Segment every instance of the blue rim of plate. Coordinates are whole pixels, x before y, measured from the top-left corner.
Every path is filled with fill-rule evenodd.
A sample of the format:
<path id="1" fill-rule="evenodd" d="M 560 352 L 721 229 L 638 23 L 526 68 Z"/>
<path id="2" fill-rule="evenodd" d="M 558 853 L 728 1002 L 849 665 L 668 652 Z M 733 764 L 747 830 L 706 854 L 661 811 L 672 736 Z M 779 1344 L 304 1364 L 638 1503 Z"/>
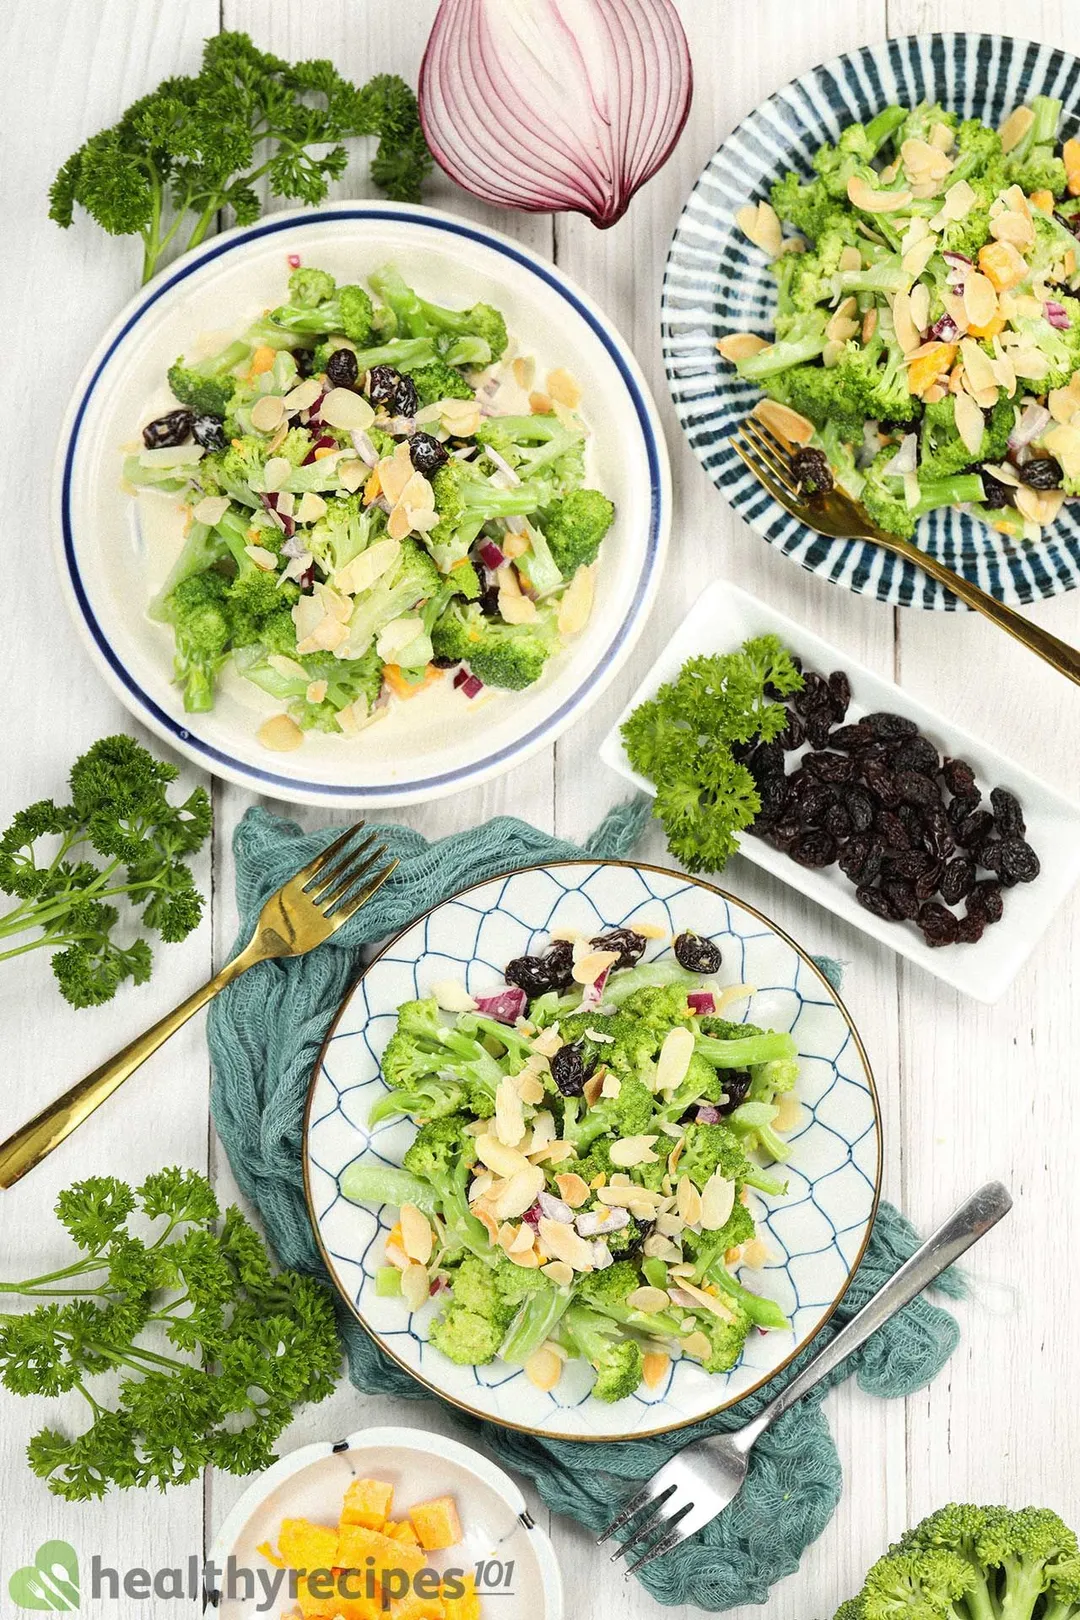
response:
<path id="1" fill-rule="evenodd" d="M 652 404 L 635 373 L 629 349 L 563 275 L 500 234 L 420 206 L 338 203 L 327 207 L 278 214 L 253 226 L 235 228 L 180 260 L 175 269 L 164 273 L 122 314 L 89 363 L 81 391 L 70 410 L 62 434 L 58 468 L 61 556 L 81 624 L 115 685 L 136 703 L 141 717 L 162 736 L 210 770 L 219 767 L 233 777 L 272 792 L 283 789 L 288 796 L 305 795 L 318 801 L 392 803 L 459 784 L 462 790 L 511 765 L 563 732 L 581 705 L 591 703 L 635 633 L 642 627 L 658 581 L 669 517 L 670 495 L 666 458 Z M 588 325 L 614 364 L 633 404 L 648 460 L 650 491 L 649 531 L 644 562 L 633 599 L 592 676 L 528 734 L 466 767 L 431 777 L 370 786 L 306 781 L 252 765 L 205 741 L 158 705 L 128 670 L 112 646 L 94 612 L 78 565 L 71 513 L 71 487 L 81 427 L 97 386 L 122 343 L 159 299 L 214 260 L 265 236 L 343 220 L 415 223 L 479 243 L 532 272 L 559 294 Z"/>
<path id="2" fill-rule="evenodd" d="M 775 292 L 765 255 L 744 239 L 734 223 L 734 212 L 747 201 L 767 200 L 770 183 L 789 167 L 809 176 L 814 150 L 851 121 L 863 121 L 894 100 L 910 106 L 924 99 L 938 100 L 964 117 L 979 115 L 996 127 L 1014 105 L 1044 91 L 1065 101 L 1063 136 L 1077 133 L 1078 118 L 1073 99 L 1080 82 L 1080 59 L 1058 48 L 999 35 L 957 32 L 910 36 L 860 48 L 812 69 L 775 92 L 733 130 L 709 160 L 682 210 L 669 250 L 662 289 L 661 328 L 665 367 L 677 415 L 693 450 L 718 489 L 758 534 L 814 574 L 891 605 L 956 611 L 962 604 L 916 567 L 868 543 L 821 538 L 785 511 L 761 488 L 727 443 L 759 396 L 715 350 L 715 340 L 729 330 L 771 331 Z M 1066 508 L 1035 546 L 1008 539 L 963 512 L 933 512 L 919 523 L 918 544 L 1002 602 L 1025 604 L 1066 592 L 1080 584 L 1080 507 Z"/>

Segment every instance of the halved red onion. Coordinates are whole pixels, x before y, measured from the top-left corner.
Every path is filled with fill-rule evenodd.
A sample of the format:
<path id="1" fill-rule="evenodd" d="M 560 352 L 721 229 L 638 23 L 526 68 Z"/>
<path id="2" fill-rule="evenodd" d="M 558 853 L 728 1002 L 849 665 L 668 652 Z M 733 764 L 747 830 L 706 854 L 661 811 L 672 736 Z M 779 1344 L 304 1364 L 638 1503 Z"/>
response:
<path id="1" fill-rule="evenodd" d="M 717 1106 L 710 1104 L 699 1105 L 694 1119 L 700 1123 L 717 1124 L 721 1122 L 722 1114 Z"/>
<path id="2" fill-rule="evenodd" d="M 485 1015 L 505 1024 L 513 1025 L 517 1018 L 523 1016 L 527 1005 L 526 993 L 518 987 L 508 987 L 503 990 L 487 996 L 479 996 L 475 997 L 477 1009 Z"/>
<path id="3" fill-rule="evenodd" d="M 958 341 L 960 336 L 959 329 L 952 317 L 946 312 L 931 326 L 926 334 L 926 341 L 940 341 L 949 343 Z"/>
<path id="4" fill-rule="evenodd" d="M 712 991 L 705 990 L 690 992 L 687 997 L 688 1004 L 696 1015 L 710 1015 L 716 1012 L 715 996 Z"/>
<path id="5" fill-rule="evenodd" d="M 419 102 L 424 134 L 437 161 L 460 186 L 496 206 L 535 211 L 579 211 L 604 229 L 620 219 L 634 194 L 667 160 L 684 126 L 692 97 L 693 71 L 686 36 L 672 0 L 442 0 L 420 69 Z"/>
<path id="6" fill-rule="evenodd" d="M 1058 330 L 1070 330 L 1072 324 L 1067 312 L 1063 305 L 1053 300 L 1044 302 L 1044 308 L 1047 320 L 1051 326 Z"/>
<path id="7" fill-rule="evenodd" d="M 1046 431 L 1053 419 L 1050 412 L 1044 407 L 1035 402 L 1029 402 L 1025 407 L 1008 442 L 1008 449 L 1014 453 L 1023 449 Z"/>
<path id="8" fill-rule="evenodd" d="M 487 568 L 496 571 L 505 565 L 506 559 L 498 545 L 490 539 L 485 539 L 478 547 L 478 553 Z"/>
<path id="9" fill-rule="evenodd" d="M 596 1008 L 600 1006 L 611 969 L 606 967 L 593 983 L 585 987 L 581 1004 L 581 1010 Z"/>
<path id="10" fill-rule="evenodd" d="M 314 462 L 317 450 L 328 448 L 337 448 L 337 442 L 332 436 L 321 436 L 314 441 L 308 454 L 301 465 L 307 465 Z"/>

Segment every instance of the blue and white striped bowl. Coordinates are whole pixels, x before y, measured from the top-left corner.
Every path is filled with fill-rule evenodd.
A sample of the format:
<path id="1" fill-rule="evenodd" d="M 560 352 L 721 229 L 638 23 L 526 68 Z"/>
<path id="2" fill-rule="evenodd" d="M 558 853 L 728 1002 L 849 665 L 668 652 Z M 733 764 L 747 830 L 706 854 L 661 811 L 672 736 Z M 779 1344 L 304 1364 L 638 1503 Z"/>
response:
<path id="1" fill-rule="evenodd" d="M 735 129 L 708 163 L 685 206 L 670 247 L 662 296 L 662 336 L 666 369 L 677 413 L 691 445 L 714 482 L 753 529 L 813 573 L 890 604 L 954 610 L 957 600 L 913 566 L 867 543 L 823 539 L 785 512 L 750 475 L 727 441 L 759 396 L 716 351 L 716 339 L 731 330 L 771 331 L 776 289 L 765 254 L 747 241 L 734 223 L 735 212 L 748 201 L 767 200 L 772 183 L 791 168 L 809 176 L 815 151 L 853 121 L 864 122 L 888 104 L 937 100 L 963 117 L 978 117 L 997 127 L 1014 106 L 1044 92 L 1065 102 L 1064 136 L 1076 134 L 1080 59 L 1047 45 L 980 33 L 947 33 L 896 39 L 838 57 L 782 87 Z M 1019 605 L 1073 589 L 1080 577 L 1080 509 L 1068 506 L 1035 546 L 1011 540 L 963 513 L 946 509 L 922 519 L 918 544 L 1001 600 Z"/>
<path id="2" fill-rule="evenodd" d="M 303 1162 L 308 1208 L 325 1263 L 349 1306 L 386 1353 L 429 1390 L 477 1416 L 526 1432 L 583 1440 L 642 1438 L 694 1423 L 733 1404 L 769 1380 L 804 1348 L 836 1309 L 864 1252 L 878 1199 L 882 1159 L 878 1104 L 868 1059 L 848 1012 L 816 963 L 766 918 L 726 893 L 684 874 L 629 862 L 579 861 L 527 868 L 468 889 L 421 917 L 385 946 L 352 989 L 324 1043 L 307 1098 Z M 427 994 L 439 980 L 459 979 L 476 995 L 501 982 L 505 962 L 542 946 L 557 925 L 590 934 L 647 922 L 674 934 L 690 929 L 715 939 L 724 954 L 720 985 L 752 984 L 758 991 L 737 1013 L 765 1026 L 791 1031 L 799 1049 L 801 1119 L 790 1136 L 789 1191 L 782 1197 L 753 1196 L 752 1207 L 769 1256 L 762 1268 L 745 1274 L 748 1285 L 779 1302 L 791 1321 L 791 1330 L 752 1334 L 739 1364 L 727 1374 L 709 1374 L 687 1358 L 672 1363 L 660 1383 L 610 1406 L 591 1397 L 592 1371 L 581 1361 L 568 1364 L 556 1389 L 544 1392 L 531 1384 L 522 1369 L 497 1360 L 483 1367 L 455 1366 L 430 1343 L 430 1328 L 441 1303 L 435 1298 L 413 1313 L 401 1297 L 379 1297 L 375 1281 L 396 1209 L 355 1206 L 341 1192 L 341 1178 L 351 1163 L 398 1166 L 416 1131 L 407 1120 L 367 1125 L 371 1105 L 386 1093 L 379 1063 L 402 1001 Z M 657 940 L 647 948 L 650 960 L 670 947 Z"/>

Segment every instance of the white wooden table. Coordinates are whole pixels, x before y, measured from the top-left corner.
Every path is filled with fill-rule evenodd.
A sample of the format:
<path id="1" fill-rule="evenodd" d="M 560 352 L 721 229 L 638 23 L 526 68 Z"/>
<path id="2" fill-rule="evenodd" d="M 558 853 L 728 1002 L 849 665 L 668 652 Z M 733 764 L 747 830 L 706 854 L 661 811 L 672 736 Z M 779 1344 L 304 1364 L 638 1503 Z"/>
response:
<path id="1" fill-rule="evenodd" d="M 1076 901 L 1067 906 L 1012 992 L 992 1009 L 965 1000 L 741 860 L 724 880 L 806 943 L 847 961 L 845 994 L 865 1037 L 885 1102 L 886 1193 L 925 1228 L 981 1179 L 1003 1177 L 1018 1199 L 1008 1225 L 973 1258 L 974 1298 L 962 1311 L 965 1338 L 943 1377 L 906 1403 L 871 1401 L 848 1384 L 827 1403 L 844 1464 L 847 1492 L 829 1529 L 770 1600 L 776 1620 L 830 1615 L 893 1536 L 930 1508 L 957 1497 L 1054 1504 L 1077 1520 L 1080 1472 L 1075 1436 L 1080 1207 L 1075 1184 L 1080 1132 L 1071 1097 L 1080 1031 Z M 697 87 L 691 118 L 672 160 L 606 235 L 578 217 L 490 215 L 440 179 L 428 200 L 510 231 L 574 275 L 615 319 L 648 373 L 667 428 L 677 500 L 671 555 L 657 610 L 624 678 L 560 744 L 493 784 L 402 816 L 425 834 L 442 835 L 508 811 L 572 838 L 585 835 L 623 790 L 595 759 L 599 738 L 706 578 L 720 573 L 745 584 L 1064 788 L 1075 791 L 1080 744 L 1078 692 L 976 616 L 893 611 L 815 580 L 771 550 L 730 513 L 686 447 L 667 398 L 658 337 L 659 286 L 666 246 L 686 193 L 721 137 L 776 86 L 836 52 L 891 35 L 948 27 L 1015 30 L 1080 52 L 1080 10 L 1073 0 L 803 0 L 678 0 L 695 60 Z M 0 821 L 34 798 L 62 791 L 69 762 L 100 734 L 131 727 L 82 652 L 55 589 L 46 497 L 57 430 L 73 382 L 103 328 L 136 288 L 139 256 L 131 240 L 109 239 L 83 217 L 65 234 L 46 219 L 46 187 L 67 153 L 167 75 L 194 70 L 202 39 L 220 27 L 249 29 L 258 44 L 288 57 L 327 56 L 358 81 L 377 70 L 399 70 L 414 83 L 435 0 L 53 0 L 4 7 L 2 334 L 6 382 L 0 401 L 2 749 Z M 0 971 L 5 1127 L 20 1121 L 204 979 L 234 938 L 231 832 L 252 797 L 214 782 L 215 840 L 199 876 L 215 898 L 203 926 L 184 945 L 162 948 L 153 982 L 98 1011 L 74 1012 L 59 999 L 42 954 L 4 963 Z M 134 1180 L 171 1161 L 208 1170 L 225 1201 L 234 1190 L 208 1118 L 209 1064 L 199 1018 L 45 1167 L 0 1199 L 3 1274 L 16 1277 L 45 1269 L 63 1249 L 48 1212 L 57 1191 L 75 1177 L 106 1170 Z M 50 1535 L 116 1567 L 175 1565 L 206 1546 L 244 1484 L 217 1475 L 165 1497 L 132 1491 L 84 1508 L 62 1504 L 27 1472 L 22 1448 L 46 1416 L 42 1403 L 0 1394 L 0 1576 L 4 1581 Z M 551 1520 L 573 1617 L 628 1620 L 657 1611 L 645 1592 L 613 1575 L 575 1524 Z M 284 1447 L 386 1421 L 454 1430 L 451 1418 L 430 1405 L 364 1398 L 344 1382 L 334 1399 L 299 1416 Z M 1040 621 L 1074 643 L 1080 641 L 1080 593 L 1039 607 Z M 363 193 L 366 163 L 357 158 L 337 195 Z M 84 1614 L 118 1615 L 117 1605 L 84 1603 Z M 663 839 L 654 832 L 645 853 L 662 861 Z M 299 810 L 306 826 L 330 816 Z"/>

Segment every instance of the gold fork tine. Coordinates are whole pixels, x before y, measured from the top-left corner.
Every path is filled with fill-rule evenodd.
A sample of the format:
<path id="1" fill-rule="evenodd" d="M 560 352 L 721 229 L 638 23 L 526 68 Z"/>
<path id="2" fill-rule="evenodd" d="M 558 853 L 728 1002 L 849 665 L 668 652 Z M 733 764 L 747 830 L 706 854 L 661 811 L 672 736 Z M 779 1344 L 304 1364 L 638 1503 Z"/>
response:
<path id="1" fill-rule="evenodd" d="M 750 416 L 744 425 L 753 428 L 760 438 L 764 439 L 778 456 L 787 464 L 797 445 L 793 445 L 782 437 L 776 429 L 772 427 L 760 416 Z"/>
<path id="2" fill-rule="evenodd" d="M 349 827 L 336 839 L 299 871 L 293 881 L 304 879 L 302 887 L 307 888 L 308 882 L 324 870 L 327 865 L 366 824 L 362 820 Z"/>
<path id="3" fill-rule="evenodd" d="M 748 420 L 744 425 L 744 434 L 754 448 L 792 499 L 798 499 L 799 492 L 790 470 L 789 453 L 777 448 L 775 441 L 754 422 Z"/>
<path id="4" fill-rule="evenodd" d="M 358 882 L 367 876 L 380 860 L 386 857 L 387 852 L 383 846 L 377 846 L 368 856 L 366 860 L 350 863 L 349 868 L 341 874 L 332 889 L 324 892 L 318 902 L 321 910 L 328 916 L 332 914 L 333 908 L 346 898 Z"/>
<path id="5" fill-rule="evenodd" d="M 730 440 L 731 446 L 753 475 L 774 499 L 791 514 L 801 518 L 802 512 L 796 501 L 787 493 L 760 459 L 748 442 L 744 445 L 736 436 Z"/>
<path id="6" fill-rule="evenodd" d="M 372 832 L 355 848 L 342 858 L 332 869 L 321 874 L 315 883 L 305 888 L 305 892 L 314 903 L 325 909 L 330 891 L 337 886 L 341 879 L 371 848 L 376 841 L 376 835 Z"/>
<path id="7" fill-rule="evenodd" d="M 399 864 L 398 858 L 391 858 L 386 866 L 365 884 L 359 894 L 341 904 L 337 909 L 334 916 L 335 922 L 344 922 L 349 920 L 358 909 L 370 899 L 373 895 L 392 874 Z"/>

